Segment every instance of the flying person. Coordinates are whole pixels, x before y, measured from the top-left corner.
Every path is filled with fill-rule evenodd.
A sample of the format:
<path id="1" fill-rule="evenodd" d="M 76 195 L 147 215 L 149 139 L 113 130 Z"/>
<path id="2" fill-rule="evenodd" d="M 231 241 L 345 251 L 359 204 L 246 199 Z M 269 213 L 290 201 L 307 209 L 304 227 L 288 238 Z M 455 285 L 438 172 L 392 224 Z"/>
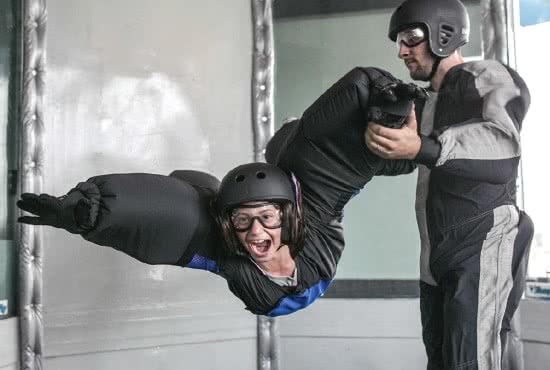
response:
<path id="1" fill-rule="evenodd" d="M 268 144 L 266 154 L 267 163 L 251 163 L 238 166 L 227 173 L 220 183 L 214 176 L 198 171 L 175 171 L 169 176 L 149 174 L 112 174 L 93 177 L 79 184 L 65 196 L 57 197 L 46 194 L 23 194 L 17 204 L 21 209 L 35 215 L 19 217 L 22 223 L 54 226 L 80 235 L 93 243 L 111 247 L 147 264 L 167 264 L 209 271 L 227 280 L 229 288 L 252 313 L 270 316 L 284 315 L 306 307 L 323 294 L 335 276 L 337 265 L 344 248 L 342 221 L 344 206 L 375 176 L 409 173 L 417 166 L 410 160 L 384 160 L 367 149 L 363 136 L 369 120 L 399 128 L 411 110 L 413 100 L 423 94 L 422 90 L 411 84 L 404 84 L 385 71 L 375 68 L 355 68 L 332 86 L 306 110 L 301 118 L 283 126 Z"/>

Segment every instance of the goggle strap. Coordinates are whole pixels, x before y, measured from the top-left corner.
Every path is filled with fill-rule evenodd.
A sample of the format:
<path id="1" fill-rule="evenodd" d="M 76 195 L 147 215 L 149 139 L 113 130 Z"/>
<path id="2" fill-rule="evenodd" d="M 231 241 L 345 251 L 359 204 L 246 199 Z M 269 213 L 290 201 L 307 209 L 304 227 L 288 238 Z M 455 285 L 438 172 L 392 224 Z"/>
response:
<path id="1" fill-rule="evenodd" d="M 253 204 L 240 204 L 233 209 L 242 208 L 257 208 L 262 207 L 268 205 L 273 205 L 279 207 L 279 206 L 277 203 L 265 201 L 266 202 L 261 202 Z"/>

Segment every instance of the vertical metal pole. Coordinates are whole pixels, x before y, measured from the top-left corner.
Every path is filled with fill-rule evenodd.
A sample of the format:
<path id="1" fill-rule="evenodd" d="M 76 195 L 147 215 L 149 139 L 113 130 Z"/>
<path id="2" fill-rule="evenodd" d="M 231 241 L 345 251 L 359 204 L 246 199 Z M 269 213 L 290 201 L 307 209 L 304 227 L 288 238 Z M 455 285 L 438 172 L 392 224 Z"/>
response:
<path id="1" fill-rule="evenodd" d="M 252 0 L 253 42 L 252 114 L 254 153 L 254 161 L 265 161 L 265 148 L 268 141 L 274 134 L 274 103 L 273 99 L 274 81 L 273 29 L 272 8 L 272 0 Z M 279 370 L 279 341 L 277 319 L 261 316 L 257 316 L 257 362 L 258 370 Z"/>
<path id="2" fill-rule="evenodd" d="M 267 143 L 274 133 L 274 100 L 273 102 L 274 78 L 273 74 L 274 68 L 273 39 L 272 0 L 252 0 L 253 32 L 253 57 L 252 100 L 252 119 L 254 138 L 254 159 L 257 161 L 264 161 L 265 148 Z"/>
<path id="3" fill-rule="evenodd" d="M 506 13 L 506 0 L 481 0 L 482 26 L 481 24 L 482 44 L 484 59 L 494 59 L 506 64 L 508 64 L 507 47 L 507 28 L 506 24 L 507 20 Z"/>
<path id="4" fill-rule="evenodd" d="M 258 370 L 279 370 L 279 342 L 278 323 L 276 318 L 263 316 L 258 316 L 257 319 L 258 337 L 257 341 L 258 355 Z"/>
<path id="5" fill-rule="evenodd" d="M 28 192 L 41 193 L 43 186 L 43 172 L 44 152 L 43 148 L 44 130 L 43 102 L 44 98 L 45 56 L 46 6 L 45 0 L 23 0 L 22 5 L 22 71 L 21 104 L 17 121 L 18 143 L 18 166 L 19 172 L 18 193 Z M 21 369 L 38 370 L 42 369 L 43 344 L 43 333 L 42 286 L 43 252 L 40 228 L 34 228 L 27 225 L 19 225 L 17 232 L 17 242 L 19 249 L 19 275 L 18 280 L 21 362 Z"/>

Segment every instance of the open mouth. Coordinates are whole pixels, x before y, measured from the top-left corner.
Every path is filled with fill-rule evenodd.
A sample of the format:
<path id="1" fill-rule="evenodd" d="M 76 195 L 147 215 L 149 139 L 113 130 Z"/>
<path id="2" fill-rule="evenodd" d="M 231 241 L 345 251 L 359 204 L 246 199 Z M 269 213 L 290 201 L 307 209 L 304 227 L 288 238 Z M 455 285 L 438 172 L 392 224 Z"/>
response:
<path id="1" fill-rule="evenodd" d="M 271 241 L 269 240 L 255 240 L 253 241 L 249 241 L 248 243 L 250 248 L 254 253 L 255 255 L 259 256 L 267 254 L 271 246 Z"/>

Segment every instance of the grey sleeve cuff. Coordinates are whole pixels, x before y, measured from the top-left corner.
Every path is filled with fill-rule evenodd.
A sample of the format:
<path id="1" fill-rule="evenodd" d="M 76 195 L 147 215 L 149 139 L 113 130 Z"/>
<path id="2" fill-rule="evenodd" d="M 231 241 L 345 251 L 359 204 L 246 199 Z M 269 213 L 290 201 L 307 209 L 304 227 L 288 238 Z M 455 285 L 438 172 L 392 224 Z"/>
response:
<path id="1" fill-rule="evenodd" d="M 434 167 L 440 155 L 441 149 L 441 145 L 435 138 L 428 136 L 420 135 L 421 139 L 421 146 L 419 151 L 417 155 L 414 160 L 418 163 L 425 165 L 428 167 Z"/>

